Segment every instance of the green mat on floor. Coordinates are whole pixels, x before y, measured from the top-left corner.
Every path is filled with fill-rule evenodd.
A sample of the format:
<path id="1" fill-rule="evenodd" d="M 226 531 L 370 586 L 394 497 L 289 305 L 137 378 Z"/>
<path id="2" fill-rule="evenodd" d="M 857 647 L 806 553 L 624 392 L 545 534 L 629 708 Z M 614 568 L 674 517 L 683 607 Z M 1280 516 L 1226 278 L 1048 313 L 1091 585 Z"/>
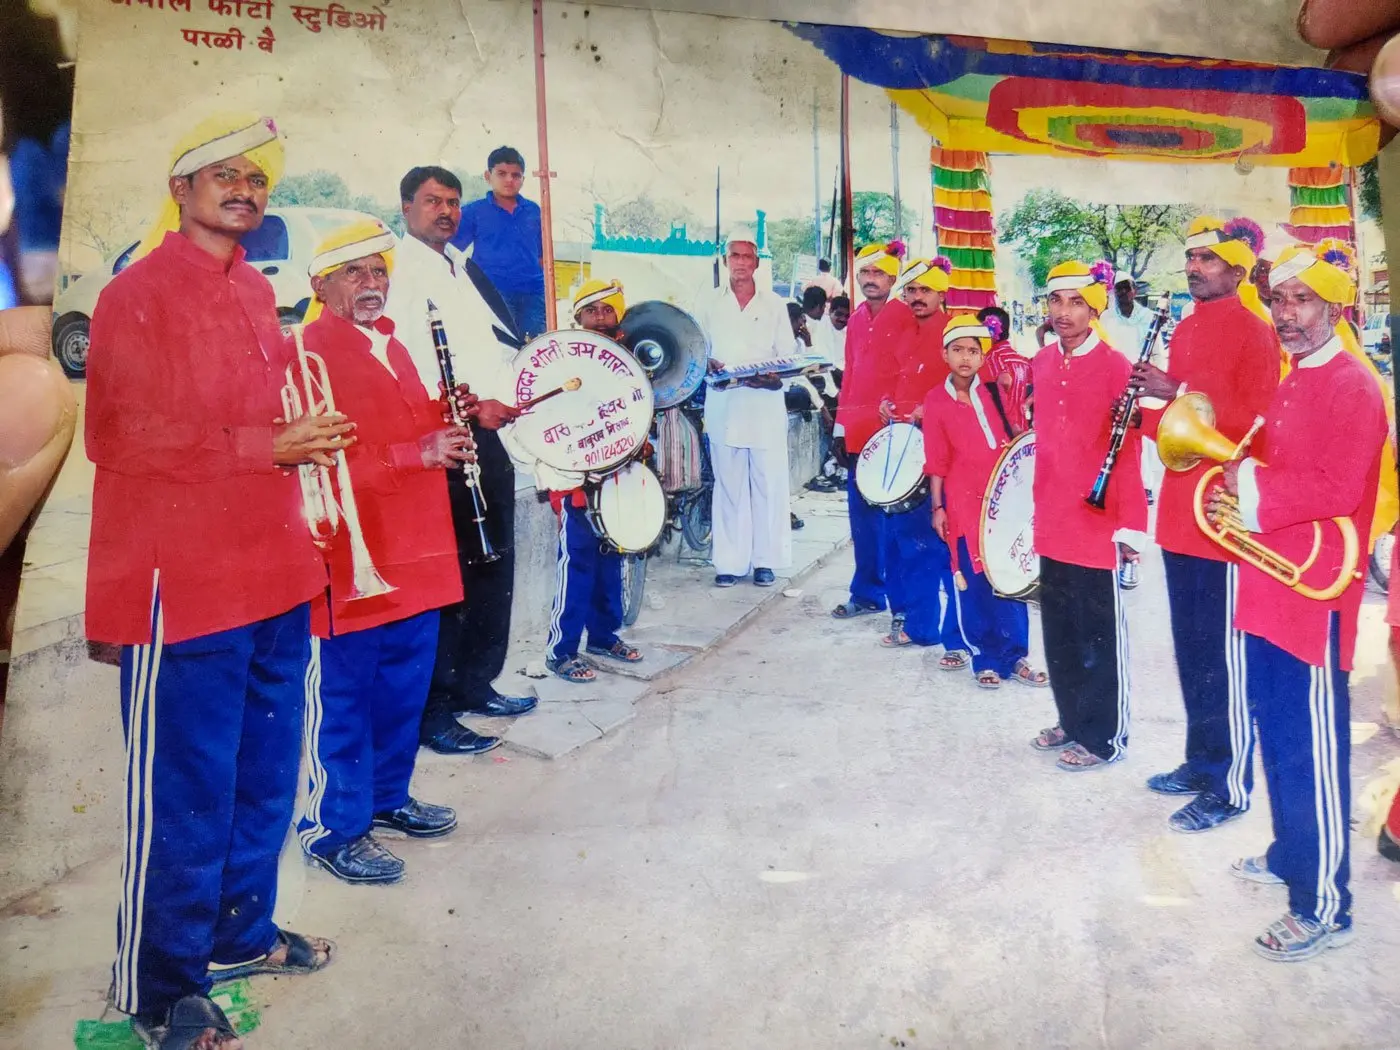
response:
<path id="1" fill-rule="evenodd" d="M 128 1019 L 122 1018 L 113 1021 L 79 1020 L 74 1031 L 74 1050 L 144 1050 L 141 1042 L 133 1033 Z M 239 1035 L 245 1035 L 257 1028 L 261 1020 L 260 1012 L 253 1000 L 249 981 L 245 979 L 215 986 L 210 997 L 222 1008 Z"/>

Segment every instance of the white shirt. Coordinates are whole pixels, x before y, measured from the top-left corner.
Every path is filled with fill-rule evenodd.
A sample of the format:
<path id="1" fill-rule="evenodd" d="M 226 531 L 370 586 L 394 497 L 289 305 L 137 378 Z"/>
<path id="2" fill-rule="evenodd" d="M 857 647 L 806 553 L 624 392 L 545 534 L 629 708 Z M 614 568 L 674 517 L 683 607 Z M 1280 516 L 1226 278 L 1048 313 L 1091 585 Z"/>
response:
<path id="1" fill-rule="evenodd" d="M 498 340 L 494 330 L 497 319 L 461 266 L 462 254 L 449 245 L 444 256 L 408 234 L 398 241 L 385 312 L 396 324 L 396 336 L 407 350 L 428 392 L 435 396 L 442 379 L 427 320 L 427 301 L 432 300 L 440 315 L 452 354 L 456 381 L 467 384 L 477 396 L 514 405 L 514 371 L 509 364 L 513 351 Z"/>
<path id="2" fill-rule="evenodd" d="M 1130 317 L 1125 317 L 1119 312 L 1116 301 L 1101 317 L 1100 322 L 1108 335 L 1111 346 L 1136 363 L 1141 352 L 1143 342 L 1152 322 L 1153 314 L 1140 304 L 1135 305 Z"/>
<path id="3" fill-rule="evenodd" d="M 844 372 L 845 366 L 845 347 L 847 330 L 843 328 L 839 330 L 832 325 L 829 314 L 816 326 L 825 330 L 826 349 L 834 367 Z"/>
<path id="4" fill-rule="evenodd" d="M 759 289 L 743 310 L 727 283 L 720 288 L 708 290 L 701 295 L 692 314 L 710 339 L 712 357 L 729 368 L 792 357 L 793 334 L 785 300 L 770 290 Z M 712 441 L 732 447 L 757 449 L 787 447 L 787 416 L 782 389 L 766 390 L 735 385 L 722 389 L 711 387 L 706 394 L 704 426 Z"/>
<path id="5" fill-rule="evenodd" d="M 392 337 L 390 333 L 380 331 L 376 328 L 356 325 L 369 341 L 371 355 L 392 375 L 397 376 L 389 359 L 388 352 L 388 344 Z"/>

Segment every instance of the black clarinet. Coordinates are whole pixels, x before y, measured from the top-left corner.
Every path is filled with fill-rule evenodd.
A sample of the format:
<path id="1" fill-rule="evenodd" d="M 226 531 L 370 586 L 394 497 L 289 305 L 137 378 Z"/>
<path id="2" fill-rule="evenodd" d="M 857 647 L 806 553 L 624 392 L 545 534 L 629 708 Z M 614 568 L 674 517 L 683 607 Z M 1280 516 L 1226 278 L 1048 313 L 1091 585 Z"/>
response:
<path id="1" fill-rule="evenodd" d="M 1126 389 L 1115 404 L 1113 422 L 1107 454 L 1086 500 L 1089 505 L 1100 510 L 1105 508 L 1109 481 L 1121 451 L 1131 419 L 1136 409 L 1140 394 L 1130 381 Z M 1159 299 L 1157 309 L 1140 351 L 1138 363 L 1146 363 L 1149 359 L 1157 340 L 1170 316 L 1170 295 L 1164 292 Z"/>
<path id="2" fill-rule="evenodd" d="M 500 556 L 491 543 L 486 528 L 486 501 L 481 491 L 479 464 L 473 461 L 462 462 L 464 481 L 472 501 L 472 519 L 476 527 L 474 538 L 470 533 L 464 542 L 469 544 L 475 539 L 474 549 L 461 551 L 465 561 L 470 564 L 484 564 L 498 561 Z M 456 398 L 457 383 L 455 379 L 452 355 L 441 319 L 433 302 L 427 299 L 429 326 L 453 424 L 471 433 L 470 423 L 461 410 Z"/>

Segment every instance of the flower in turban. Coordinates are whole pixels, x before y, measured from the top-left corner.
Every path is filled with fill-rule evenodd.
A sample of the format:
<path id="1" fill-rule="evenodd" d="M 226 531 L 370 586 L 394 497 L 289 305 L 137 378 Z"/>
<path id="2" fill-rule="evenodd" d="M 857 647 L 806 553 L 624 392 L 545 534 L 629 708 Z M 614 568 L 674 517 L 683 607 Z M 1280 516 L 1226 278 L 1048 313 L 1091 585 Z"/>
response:
<path id="1" fill-rule="evenodd" d="M 962 338 L 973 338 L 978 340 L 984 354 L 990 352 L 992 339 L 992 332 L 975 314 L 961 313 L 950 318 L 944 330 L 943 344 L 946 349 L 955 341 Z"/>
<path id="2" fill-rule="evenodd" d="M 1077 291 L 1096 314 L 1101 314 L 1108 304 L 1109 290 L 1113 275 L 1112 267 L 1100 262 L 1091 266 L 1079 260 L 1071 260 L 1060 264 L 1051 269 L 1047 277 L 1047 293 L 1058 291 Z"/>
<path id="3" fill-rule="evenodd" d="M 170 177 L 191 176 L 204 167 L 241 155 L 259 167 L 267 178 L 270 191 L 283 176 L 285 157 L 274 120 L 251 112 L 217 113 L 202 121 L 178 142 L 173 152 L 169 172 Z M 133 254 L 132 260 L 142 257 L 161 243 L 167 233 L 179 229 L 179 207 L 173 199 L 167 199 L 157 220 Z"/>

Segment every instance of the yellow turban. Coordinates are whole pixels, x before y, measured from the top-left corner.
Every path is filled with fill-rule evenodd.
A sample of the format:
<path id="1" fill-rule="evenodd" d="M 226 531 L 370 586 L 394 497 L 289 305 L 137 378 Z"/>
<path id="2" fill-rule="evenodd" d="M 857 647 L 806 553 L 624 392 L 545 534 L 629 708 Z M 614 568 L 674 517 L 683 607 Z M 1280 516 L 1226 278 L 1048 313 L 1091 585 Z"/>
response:
<path id="1" fill-rule="evenodd" d="M 1243 268 L 1247 279 L 1256 262 L 1256 252 L 1251 242 L 1257 240 L 1258 246 L 1262 248 L 1263 238 L 1262 230 L 1248 220 L 1232 220 L 1228 223 L 1214 217 L 1199 216 L 1189 225 L 1185 244 L 1185 251 L 1204 248 L 1215 254 L 1230 266 Z"/>
<path id="2" fill-rule="evenodd" d="M 616 279 L 606 281 L 599 279 L 593 279 L 586 282 L 580 287 L 573 300 L 573 314 L 576 320 L 579 313 L 584 307 L 598 303 L 606 303 L 612 306 L 620 322 L 626 310 L 622 284 Z"/>
<path id="3" fill-rule="evenodd" d="M 324 277 L 350 262 L 375 255 L 381 255 L 389 272 L 393 269 L 393 252 L 397 244 L 396 238 L 380 220 L 367 216 L 362 219 L 348 223 L 332 231 L 317 246 L 308 270 L 311 277 Z M 312 297 L 302 323 L 309 324 L 318 318 L 325 304 L 318 298 Z"/>
<path id="4" fill-rule="evenodd" d="M 975 314 L 963 313 L 952 316 L 944 327 L 943 344 L 945 348 L 951 345 L 954 341 L 964 338 L 976 338 L 985 354 L 991 350 L 991 332 Z"/>
<path id="5" fill-rule="evenodd" d="M 1356 285 L 1348 270 L 1355 263 L 1354 251 L 1343 242 L 1329 239 L 1312 248 L 1296 244 L 1284 250 L 1271 268 L 1269 279 L 1271 290 L 1295 277 L 1325 301 L 1345 307 L 1355 302 Z M 1371 529 L 1370 544 L 1393 528 L 1400 515 L 1400 482 L 1397 478 L 1395 451 L 1392 441 L 1387 439 L 1383 450 L 1377 502 Z M 1335 333 L 1346 351 L 1361 362 L 1372 375 L 1381 390 L 1392 432 L 1394 428 L 1394 407 L 1392 390 L 1361 346 L 1346 319 L 1342 316 L 1335 327 Z"/>
<path id="6" fill-rule="evenodd" d="M 918 284 L 940 293 L 946 293 L 950 286 L 950 278 L 948 273 L 930 260 L 915 259 L 910 261 L 904 268 L 900 275 L 900 285 Z"/>
<path id="7" fill-rule="evenodd" d="M 250 112 L 217 113 L 200 122 L 177 144 L 173 152 L 169 172 L 170 177 L 189 176 L 208 165 L 243 155 L 259 167 L 268 178 L 270 190 L 279 181 L 284 171 L 284 151 L 273 119 Z M 161 243 L 167 233 L 179 229 L 179 207 L 172 198 L 168 198 L 156 222 L 133 254 L 132 262 L 147 254 Z"/>
<path id="8" fill-rule="evenodd" d="M 855 261 L 855 267 L 857 274 L 862 267 L 874 267 L 893 278 L 899 278 L 900 266 L 899 256 L 890 252 L 887 244 L 880 243 L 865 246 L 857 254 Z"/>
<path id="9" fill-rule="evenodd" d="M 1108 281 L 1111 277 L 1111 273 L 1106 276 L 1102 271 L 1096 273 L 1094 269 L 1082 261 L 1072 260 L 1060 264 L 1050 270 L 1047 276 L 1047 293 L 1072 290 L 1079 292 L 1089 306 L 1097 313 L 1102 313 L 1107 306 L 1109 293 Z"/>

